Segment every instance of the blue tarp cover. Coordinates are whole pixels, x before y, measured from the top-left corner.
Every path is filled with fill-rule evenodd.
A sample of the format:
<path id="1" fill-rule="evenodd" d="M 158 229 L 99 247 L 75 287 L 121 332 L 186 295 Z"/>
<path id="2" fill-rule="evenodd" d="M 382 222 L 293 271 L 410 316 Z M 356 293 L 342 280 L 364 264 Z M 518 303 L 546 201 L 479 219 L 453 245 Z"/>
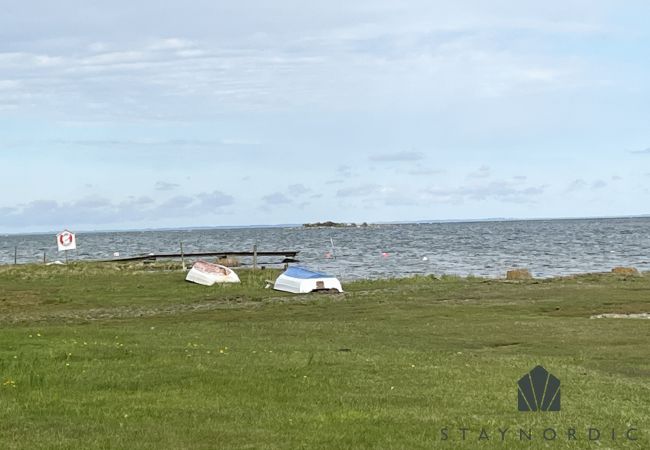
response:
<path id="1" fill-rule="evenodd" d="M 302 279 L 325 278 L 332 278 L 332 276 L 320 273 L 315 272 L 299 267 L 290 267 L 284 272 L 284 276 L 285 275 L 296 278 Z"/>

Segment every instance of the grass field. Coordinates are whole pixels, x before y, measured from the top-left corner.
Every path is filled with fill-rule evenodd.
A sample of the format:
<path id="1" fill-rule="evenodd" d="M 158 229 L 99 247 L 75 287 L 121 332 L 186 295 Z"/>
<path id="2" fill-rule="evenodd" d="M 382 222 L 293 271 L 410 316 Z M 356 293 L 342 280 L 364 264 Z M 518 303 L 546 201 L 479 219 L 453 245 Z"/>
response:
<path id="1" fill-rule="evenodd" d="M 354 282 L 344 285 L 347 293 L 294 296 L 264 289 L 264 280 L 277 276 L 274 271 L 240 272 L 242 285 L 208 288 L 183 282 L 184 274 L 173 265 L 129 266 L 82 264 L 63 267 L 21 266 L 0 268 L 0 448 L 158 449 L 269 448 L 448 448 L 650 448 L 650 320 L 590 319 L 591 315 L 609 312 L 650 312 L 650 276 L 586 275 L 572 278 L 510 282 L 477 278 L 435 277 Z M 539 363 L 561 380 L 562 410 L 558 412 L 517 412 L 517 380 Z M 588 441 L 589 428 L 600 430 L 600 440 Z M 558 437 L 545 442 L 542 433 L 551 427 Z M 576 441 L 567 438 L 570 429 L 575 429 Z M 520 428 L 532 434 L 520 440 Z M 503 442 L 499 430 L 508 429 Z"/>

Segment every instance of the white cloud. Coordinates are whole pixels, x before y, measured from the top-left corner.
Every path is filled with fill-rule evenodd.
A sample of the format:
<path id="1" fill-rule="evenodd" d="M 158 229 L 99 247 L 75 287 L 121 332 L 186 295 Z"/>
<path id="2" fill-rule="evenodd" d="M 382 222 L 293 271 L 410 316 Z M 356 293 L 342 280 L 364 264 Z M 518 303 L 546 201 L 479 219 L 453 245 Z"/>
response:
<path id="1" fill-rule="evenodd" d="M 333 14 L 335 6 L 322 6 L 320 20 L 301 23 L 299 16 L 275 17 L 274 23 L 257 32 L 234 25 L 250 14 L 236 7 L 231 15 L 206 11 L 191 21 L 203 23 L 203 16 L 216 17 L 215 23 L 198 33 L 190 27 L 174 27 L 176 35 L 164 36 L 163 26 L 152 32 L 163 36 L 155 39 L 135 26 L 132 20 L 120 27 L 120 33 L 96 33 L 87 28 L 85 38 L 64 38 L 46 33 L 65 33 L 65 24 L 75 21 L 59 16 L 60 28 L 42 29 L 38 46 L 25 44 L 0 55 L 0 72 L 10 79 L 24 80 L 24 84 L 12 86 L 18 106 L 29 110 L 36 104 L 72 117 L 112 118 L 130 116 L 154 120 L 177 117 L 180 113 L 200 117 L 216 111 L 273 111 L 300 108 L 335 110 L 390 108 L 407 104 L 444 106 L 456 100 L 506 96 L 516 92 L 556 89 L 591 83 L 594 73 L 585 62 L 559 54 L 551 54 L 542 46 L 524 49 L 502 43 L 513 33 L 579 33 L 598 28 L 597 24 L 522 16 L 494 20 L 494 15 L 475 6 L 472 12 L 422 4 L 415 8 L 378 3 L 344 5 L 351 15 Z M 114 25 L 122 13 L 97 6 L 88 9 L 88 23 L 97 22 L 97 29 Z M 175 16 L 185 16 L 188 12 L 157 4 L 153 9 L 174 11 Z M 201 107 L 187 107 L 182 104 L 200 99 Z M 259 14 L 269 6 L 259 3 Z M 281 3 L 273 7 L 281 9 L 289 4 Z M 223 22 L 225 17 L 232 17 L 232 23 Z"/>
<path id="2" fill-rule="evenodd" d="M 490 167 L 486 165 L 482 165 L 479 169 L 475 171 L 468 174 L 468 178 L 472 178 L 477 179 L 487 178 L 491 175 L 491 171 Z"/>
<path id="3" fill-rule="evenodd" d="M 177 189 L 180 185 L 175 183 L 163 181 L 157 181 L 155 185 L 155 190 L 160 191 L 169 191 Z"/>
<path id="4" fill-rule="evenodd" d="M 578 191 L 583 189 L 587 187 L 589 185 L 588 184 L 585 180 L 581 179 L 575 179 L 569 184 L 565 190 L 568 193 Z"/>
<path id="5" fill-rule="evenodd" d="M 152 50 L 184 50 L 190 48 L 196 48 L 196 44 L 190 40 L 178 38 L 161 38 L 163 39 L 158 39 L 152 42 L 147 47 Z"/>
<path id="6" fill-rule="evenodd" d="M 593 190 L 601 189 L 607 186 L 607 183 L 603 180 L 597 180 L 592 183 L 591 188 Z"/>
<path id="7" fill-rule="evenodd" d="M 292 203 L 291 199 L 284 194 L 280 192 L 275 192 L 262 197 L 263 202 L 268 205 L 281 205 L 288 204 Z"/>
<path id="8" fill-rule="evenodd" d="M 302 184 L 298 183 L 300 184 L 295 184 L 289 185 L 287 189 L 289 194 L 292 195 L 302 196 L 311 192 L 311 189 Z"/>
<path id="9" fill-rule="evenodd" d="M 363 197 L 372 195 L 381 192 L 382 186 L 375 184 L 364 184 L 356 186 L 340 189 L 336 193 L 337 197 L 341 198 L 350 197 Z"/>
<path id="10" fill-rule="evenodd" d="M 431 201 L 443 203 L 461 203 L 465 201 L 476 201 L 495 200 L 503 202 L 518 203 L 530 203 L 536 201 L 537 198 L 545 192 L 547 186 L 543 185 L 539 186 L 529 186 L 525 187 L 517 183 L 505 181 L 494 181 L 483 184 L 464 186 L 460 186 L 452 188 L 430 188 L 422 191 Z"/>
<path id="11" fill-rule="evenodd" d="M 112 201 L 104 197 L 90 196 L 71 202 L 60 202 L 52 200 L 38 200 L 11 207 L 3 207 L 0 216 L 0 227 L 9 229 L 28 225 L 32 227 L 50 227 L 54 228 L 67 225 L 102 226 L 115 223 L 137 223 L 143 221 L 153 221 L 183 218 L 189 221 L 226 213 L 224 208 L 234 204 L 234 197 L 218 191 L 207 193 L 201 193 L 191 196 L 177 196 L 160 201 L 144 196 L 133 196 L 120 201 Z"/>

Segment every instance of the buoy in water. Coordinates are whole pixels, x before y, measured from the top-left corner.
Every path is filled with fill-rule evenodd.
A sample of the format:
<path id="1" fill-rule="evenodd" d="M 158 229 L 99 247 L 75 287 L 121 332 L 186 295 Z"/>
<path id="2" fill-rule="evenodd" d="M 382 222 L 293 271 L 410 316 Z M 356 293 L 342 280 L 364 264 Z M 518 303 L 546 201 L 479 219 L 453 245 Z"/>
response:
<path id="1" fill-rule="evenodd" d="M 422 261 L 428 261 L 428 257 L 424 256 L 422 259 Z"/>
<path id="2" fill-rule="evenodd" d="M 382 252 L 382 257 L 387 258 L 389 255 L 387 252 Z"/>

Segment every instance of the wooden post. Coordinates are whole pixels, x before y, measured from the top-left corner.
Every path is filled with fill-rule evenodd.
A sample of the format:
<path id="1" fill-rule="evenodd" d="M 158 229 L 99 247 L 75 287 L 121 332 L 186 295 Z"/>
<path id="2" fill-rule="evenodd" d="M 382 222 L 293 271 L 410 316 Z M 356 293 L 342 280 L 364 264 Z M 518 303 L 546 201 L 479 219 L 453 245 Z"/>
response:
<path id="1" fill-rule="evenodd" d="M 66 265 L 68 264 L 68 250 L 66 250 L 64 251 L 65 255 Z"/>
<path id="2" fill-rule="evenodd" d="M 43 253 L 43 264 L 45 265 L 47 263 L 46 256 L 46 250 L 44 250 Z"/>
<path id="3" fill-rule="evenodd" d="M 184 243 L 180 242 L 180 250 L 182 262 L 182 269 L 185 270 L 186 270 L 186 266 L 184 256 L 183 244 Z"/>
<path id="4" fill-rule="evenodd" d="M 256 270 L 257 268 L 257 246 L 258 245 L 254 244 L 253 249 L 253 270 Z"/>
<path id="5" fill-rule="evenodd" d="M 15 246 L 14 251 L 14 265 L 17 265 L 17 246 Z"/>

